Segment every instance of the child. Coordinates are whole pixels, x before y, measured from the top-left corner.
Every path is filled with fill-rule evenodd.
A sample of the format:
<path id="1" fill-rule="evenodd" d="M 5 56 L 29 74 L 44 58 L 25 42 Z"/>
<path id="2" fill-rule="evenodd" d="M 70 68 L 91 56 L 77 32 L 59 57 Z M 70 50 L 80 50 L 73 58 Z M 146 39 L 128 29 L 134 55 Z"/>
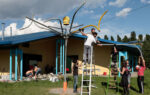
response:
<path id="1" fill-rule="evenodd" d="M 131 67 L 128 60 L 126 60 L 127 67 L 128 71 L 128 88 L 130 88 L 130 83 L 131 81 L 130 82 L 131 78 L 131 72 L 130 74 L 131 70 Z"/>
<path id="2" fill-rule="evenodd" d="M 139 70 L 138 71 L 138 76 L 137 81 L 139 89 L 139 92 L 143 94 L 144 92 L 144 72 L 146 68 L 145 63 L 145 62 L 144 58 L 140 56 L 139 59 L 139 63 L 138 61 L 139 67 L 135 69 Z"/>

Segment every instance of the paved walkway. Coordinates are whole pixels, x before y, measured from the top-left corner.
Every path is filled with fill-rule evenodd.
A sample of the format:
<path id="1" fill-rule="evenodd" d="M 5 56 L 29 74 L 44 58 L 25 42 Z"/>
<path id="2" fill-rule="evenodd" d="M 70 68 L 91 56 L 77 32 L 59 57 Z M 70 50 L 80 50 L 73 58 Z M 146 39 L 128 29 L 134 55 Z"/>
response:
<path id="1" fill-rule="evenodd" d="M 65 92 L 64 93 L 63 88 L 54 88 L 50 89 L 50 92 L 48 92 L 52 94 L 65 95 L 79 95 L 81 93 L 73 93 L 73 89 L 71 88 L 67 88 L 67 91 Z M 78 91 L 79 91 L 79 90 L 78 89 Z"/>

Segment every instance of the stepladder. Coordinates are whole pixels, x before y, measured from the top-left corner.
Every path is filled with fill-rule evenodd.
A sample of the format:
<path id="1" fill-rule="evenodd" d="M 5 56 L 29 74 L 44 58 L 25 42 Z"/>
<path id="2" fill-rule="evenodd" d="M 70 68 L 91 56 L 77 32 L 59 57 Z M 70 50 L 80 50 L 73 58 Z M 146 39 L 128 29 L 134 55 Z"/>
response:
<path id="1" fill-rule="evenodd" d="M 114 66 L 111 65 L 112 62 L 112 60 L 110 60 L 110 65 L 109 65 L 109 75 L 108 75 L 108 79 L 107 79 L 107 88 L 106 88 L 106 95 L 108 95 L 108 92 L 109 90 L 108 89 L 115 89 L 117 93 L 116 93 L 116 95 L 118 94 L 119 91 L 119 80 L 118 80 L 118 73 L 120 72 L 118 71 L 118 61 L 116 63 Z M 118 60 L 118 59 L 117 59 Z"/>
<path id="2" fill-rule="evenodd" d="M 95 63 L 93 62 L 95 62 L 93 57 L 94 57 L 93 51 L 93 47 L 91 47 L 91 54 L 90 59 L 91 57 L 90 64 L 88 63 L 87 62 L 82 64 L 82 73 L 81 88 L 81 95 L 91 95 L 91 88 L 96 86 L 92 85 L 92 75 L 96 74 L 95 73 Z"/>

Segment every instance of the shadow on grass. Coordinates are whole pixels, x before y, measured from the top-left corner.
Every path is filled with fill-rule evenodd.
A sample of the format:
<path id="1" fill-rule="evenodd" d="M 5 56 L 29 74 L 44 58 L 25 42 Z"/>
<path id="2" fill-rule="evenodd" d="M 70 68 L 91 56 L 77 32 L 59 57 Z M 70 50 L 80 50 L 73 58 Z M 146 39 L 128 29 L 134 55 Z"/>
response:
<path id="1" fill-rule="evenodd" d="M 132 86 L 130 86 L 130 89 L 138 93 L 139 91 Z"/>
<path id="2" fill-rule="evenodd" d="M 120 86 L 117 88 L 110 88 L 108 89 L 112 89 L 116 92 L 123 93 L 123 90 L 119 88 L 119 87 L 123 87 L 119 84 L 118 86 Z M 107 90 L 108 83 L 106 82 L 101 82 L 102 86 L 104 86 Z M 111 86 L 113 85 L 108 85 Z"/>
<path id="3" fill-rule="evenodd" d="M 132 86 L 130 86 L 130 90 L 134 91 L 135 92 L 139 93 L 138 89 L 137 89 Z M 124 90 L 120 89 L 120 86 L 122 89 L 122 86 L 120 82 L 119 84 L 119 90 L 118 88 L 119 93 L 123 93 L 123 91 Z M 108 84 L 106 83 L 108 82 L 103 82 L 101 83 L 102 85 L 103 86 L 107 89 Z M 117 89 L 115 88 L 113 89 L 116 90 L 117 93 Z M 143 84 L 146 85 L 148 84 Z M 110 84 L 109 86 L 111 86 Z"/>

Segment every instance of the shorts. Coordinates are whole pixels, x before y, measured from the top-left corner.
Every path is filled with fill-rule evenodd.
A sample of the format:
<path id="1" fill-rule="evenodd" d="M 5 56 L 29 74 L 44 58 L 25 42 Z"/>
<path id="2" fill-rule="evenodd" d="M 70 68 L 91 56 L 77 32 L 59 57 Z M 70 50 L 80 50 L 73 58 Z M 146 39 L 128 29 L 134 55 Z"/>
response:
<path id="1" fill-rule="evenodd" d="M 29 73 L 25 75 L 28 77 L 33 75 L 31 74 L 33 73 Z"/>

